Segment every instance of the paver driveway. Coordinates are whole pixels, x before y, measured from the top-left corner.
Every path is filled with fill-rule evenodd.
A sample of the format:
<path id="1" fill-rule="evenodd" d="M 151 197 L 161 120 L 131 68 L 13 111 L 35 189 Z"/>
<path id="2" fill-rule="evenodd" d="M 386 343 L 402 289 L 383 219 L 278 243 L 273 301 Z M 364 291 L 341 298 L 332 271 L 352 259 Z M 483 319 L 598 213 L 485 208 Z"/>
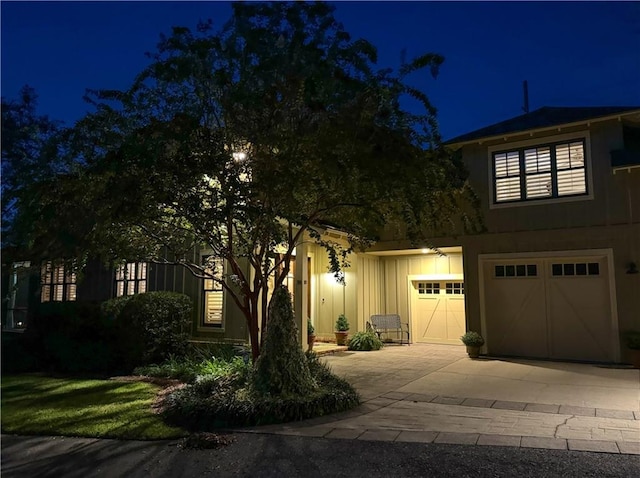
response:
<path id="1" fill-rule="evenodd" d="M 378 352 L 341 352 L 324 358 L 337 374 L 346 377 L 361 394 L 364 404 L 352 411 L 293 424 L 258 427 L 253 431 L 262 432 L 357 439 L 477 444 L 567 449 L 640 454 L 640 370 L 600 365 L 521 360 L 468 359 L 463 347 L 440 345 L 415 344 L 410 346 L 389 346 Z"/>

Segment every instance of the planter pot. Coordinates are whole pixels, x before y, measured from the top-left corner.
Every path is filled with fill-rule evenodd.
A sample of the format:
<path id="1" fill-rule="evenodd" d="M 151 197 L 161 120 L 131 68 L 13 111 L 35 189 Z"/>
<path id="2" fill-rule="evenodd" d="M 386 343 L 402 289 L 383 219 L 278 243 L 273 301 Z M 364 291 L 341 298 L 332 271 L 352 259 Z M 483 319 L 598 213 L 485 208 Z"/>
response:
<path id="1" fill-rule="evenodd" d="M 336 344 L 339 345 L 346 345 L 347 338 L 348 336 L 348 332 L 346 331 L 336 331 L 335 334 L 336 340 Z"/>
<path id="2" fill-rule="evenodd" d="M 480 346 L 473 346 L 467 345 L 466 348 L 469 357 L 472 358 L 479 358 Z"/>
<path id="3" fill-rule="evenodd" d="M 316 336 L 314 335 L 308 335 L 308 351 L 312 351 L 315 342 Z"/>
<path id="4" fill-rule="evenodd" d="M 631 349 L 629 355 L 632 364 L 636 369 L 640 369 L 640 350 L 638 349 Z"/>

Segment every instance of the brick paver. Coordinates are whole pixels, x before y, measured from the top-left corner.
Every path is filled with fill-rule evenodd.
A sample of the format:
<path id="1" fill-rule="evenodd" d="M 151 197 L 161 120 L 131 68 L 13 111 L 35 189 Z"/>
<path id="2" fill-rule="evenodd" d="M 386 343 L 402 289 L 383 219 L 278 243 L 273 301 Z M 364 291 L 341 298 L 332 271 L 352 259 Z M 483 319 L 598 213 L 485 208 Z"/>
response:
<path id="1" fill-rule="evenodd" d="M 571 439 L 567 439 L 569 450 L 576 451 L 605 452 L 603 453 L 618 453 L 620 452 L 616 443 L 608 441 L 589 440 Z"/>
<path id="2" fill-rule="evenodd" d="M 252 432 L 295 434 L 330 438 L 407 442 L 473 444 L 479 445 L 595 451 L 614 453 L 640 454 L 640 412 L 637 398 L 640 394 L 640 373 L 636 370 L 596 368 L 588 364 L 569 364 L 528 361 L 469 360 L 461 347 L 438 345 L 415 344 L 410 347 L 387 347 L 379 352 L 357 353 L 340 353 L 323 357 L 337 374 L 345 378 L 358 390 L 364 403 L 354 410 L 296 424 L 255 427 Z"/>
<path id="3" fill-rule="evenodd" d="M 466 444 L 475 445 L 480 435 L 471 433 L 461 433 L 443 432 L 438 435 L 434 441 L 436 443 L 459 444 Z"/>

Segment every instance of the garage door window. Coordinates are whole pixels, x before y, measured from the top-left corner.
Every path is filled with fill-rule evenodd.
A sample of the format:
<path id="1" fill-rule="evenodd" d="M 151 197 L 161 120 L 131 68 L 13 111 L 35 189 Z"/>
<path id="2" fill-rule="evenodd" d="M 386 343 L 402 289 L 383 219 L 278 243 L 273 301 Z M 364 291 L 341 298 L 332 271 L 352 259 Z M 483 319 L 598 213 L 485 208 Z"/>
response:
<path id="1" fill-rule="evenodd" d="M 431 295 L 440 293 L 440 283 L 436 282 L 418 282 L 418 294 L 427 294 Z"/>
<path id="2" fill-rule="evenodd" d="M 552 264 L 552 276 L 597 276 L 600 274 L 599 269 L 599 263 L 595 262 L 593 263 L 556 263 Z"/>
<path id="3" fill-rule="evenodd" d="M 448 282 L 449 283 L 445 283 L 445 288 L 446 294 L 464 295 L 464 287 L 462 282 L 456 282 L 452 283 Z"/>
<path id="4" fill-rule="evenodd" d="M 496 265 L 494 270 L 496 278 L 507 277 L 537 277 L 537 264 L 510 264 L 508 265 Z"/>

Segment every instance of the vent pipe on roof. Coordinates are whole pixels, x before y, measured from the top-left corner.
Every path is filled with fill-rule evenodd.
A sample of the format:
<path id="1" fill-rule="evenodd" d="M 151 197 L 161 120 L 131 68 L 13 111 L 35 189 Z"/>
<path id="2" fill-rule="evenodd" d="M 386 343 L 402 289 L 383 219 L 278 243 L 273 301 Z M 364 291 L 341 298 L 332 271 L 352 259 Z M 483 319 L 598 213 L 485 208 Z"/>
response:
<path id="1" fill-rule="evenodd" d="M 528 89 L 528 85 L 527 80 L 523 80 L 523 88 L 524 104 L 523 108 L 522 108 L 525 113 L 529 113 L 529 104 Z"/>

